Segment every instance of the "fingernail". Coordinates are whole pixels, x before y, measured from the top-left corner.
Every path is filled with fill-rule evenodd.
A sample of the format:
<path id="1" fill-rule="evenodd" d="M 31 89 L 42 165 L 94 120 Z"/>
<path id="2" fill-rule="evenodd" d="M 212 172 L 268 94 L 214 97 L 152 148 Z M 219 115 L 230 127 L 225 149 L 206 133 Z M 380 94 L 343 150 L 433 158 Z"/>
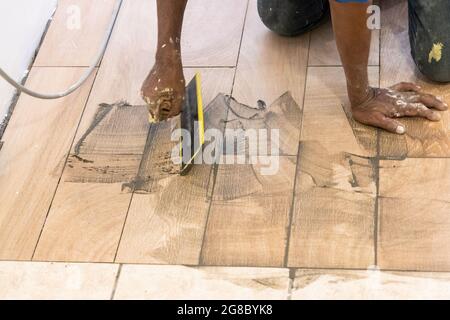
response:
<path id="1" fill-rule="evenodd" d="M 404 127 L 402 126 L 398 126 L 396 130 L 396 133 L 399 134 L 404 134 L 406 131 Z"/>

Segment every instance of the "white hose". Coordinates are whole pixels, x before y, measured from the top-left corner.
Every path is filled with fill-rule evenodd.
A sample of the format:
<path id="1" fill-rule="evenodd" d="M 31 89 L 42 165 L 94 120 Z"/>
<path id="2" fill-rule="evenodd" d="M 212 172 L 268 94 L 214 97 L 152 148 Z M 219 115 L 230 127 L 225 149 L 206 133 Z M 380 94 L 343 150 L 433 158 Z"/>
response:
<path id="1" fill-rule="evenodd" d="M 0 67 L 0 76 L 2 77 L 19 91 L 39 99 L 58 99 L 66 96 L 72 93 L 82 86 L 91 75 L 94 71 L 102 59 L 105 52 L 118 14 L 123 0 L 117 0 L 116 3 L 111 21 L 97 57 L 91 66 L 90 66 L 79 80 L 65 91 L 58 93 L 47 94 L 43 93 L 39 93 L 31 90 L 22 85 L 16 81 L 11 77 Z"/>

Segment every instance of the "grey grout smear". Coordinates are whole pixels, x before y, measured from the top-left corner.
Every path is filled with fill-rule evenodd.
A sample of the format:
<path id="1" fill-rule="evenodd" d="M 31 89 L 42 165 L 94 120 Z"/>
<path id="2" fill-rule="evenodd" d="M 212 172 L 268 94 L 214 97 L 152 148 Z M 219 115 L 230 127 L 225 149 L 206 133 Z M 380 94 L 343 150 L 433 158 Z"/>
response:
<path id="1" fill-rule="evenodd" d="M 69 157 L 66 168 L 65 181 L 76 183 L 121 183 L 123 192 L 148 193 L 154 193 L 162 188 L 163 181 L 169 178 L 175 181 L 183 178 L 178 176 L 179 166 L 172 161 L 172 155 L 179 142 L 171 140 L 171 133 L 177 126 L 178 118 L 154 124 L 148 124 L 147 106 L 134 106 L 124 102 L 120 102 L 112 104 L 100 104 L 92 122 L 75 146 L 74 151 Z M 218 129 L 226 139 L 225 126 L 231 129 L 238 127 L 242 129 L 280 129 L 280 156 L 297 155 L 300 135 L 301 109 L 288 91 L 269 106 L 260 104 L 255 108 L 243 105 L 226 95 L 220 93 L 205 109 L 205 129 Z M 210 170 L 211 166 L 202 164 L 195 167 L 190 175 L 204 175 L 206 170 Z M 192 183 L 203 180 L 191 179 Z M 228 110 L 232 111 L 227 119 Z M 209 145 L 207 141 L 205 147 Z"/>

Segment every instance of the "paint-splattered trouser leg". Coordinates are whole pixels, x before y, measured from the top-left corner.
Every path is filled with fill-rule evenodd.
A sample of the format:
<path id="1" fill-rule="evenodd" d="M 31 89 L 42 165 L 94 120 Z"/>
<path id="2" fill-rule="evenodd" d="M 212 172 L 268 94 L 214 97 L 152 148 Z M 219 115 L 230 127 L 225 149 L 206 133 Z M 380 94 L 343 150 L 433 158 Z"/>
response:
<path id="1" fill-rule="evenodd" d="M 295 36 L 303 33 L 311 29 L 316 26 L 327 17 L 329 16 L 329 5 L 328 0 L 258 0 L 258 11 L 262 21 L 268 28 L 278 34 L 285 36 Z"/>
<path id="2" fill-rule="evenodd" d="M 409 0 L 409 25 L 410 39 L 412 55 L 420 71 L 427 77 L 432 80 L 440 82 L 450 82 L 450 0 Z"/>

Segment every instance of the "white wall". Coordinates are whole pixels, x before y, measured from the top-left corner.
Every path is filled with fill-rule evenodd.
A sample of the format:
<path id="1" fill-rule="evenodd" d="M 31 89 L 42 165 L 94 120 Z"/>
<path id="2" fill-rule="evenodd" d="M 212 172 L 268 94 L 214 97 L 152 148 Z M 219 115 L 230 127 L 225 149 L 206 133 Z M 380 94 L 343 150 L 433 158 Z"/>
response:
<path id="1" fill-rule="evenodd" d="M 17 80 L 22 80 L 39 44 L 48 21 L 54 11 L 57 0 L 0 0 L 0 39 L 1 43 L 0 58 L 0 66 L 8 73 Z M 0 78 L 0 125 L 6 115 L 15 91 L 16 90 Z"/>

